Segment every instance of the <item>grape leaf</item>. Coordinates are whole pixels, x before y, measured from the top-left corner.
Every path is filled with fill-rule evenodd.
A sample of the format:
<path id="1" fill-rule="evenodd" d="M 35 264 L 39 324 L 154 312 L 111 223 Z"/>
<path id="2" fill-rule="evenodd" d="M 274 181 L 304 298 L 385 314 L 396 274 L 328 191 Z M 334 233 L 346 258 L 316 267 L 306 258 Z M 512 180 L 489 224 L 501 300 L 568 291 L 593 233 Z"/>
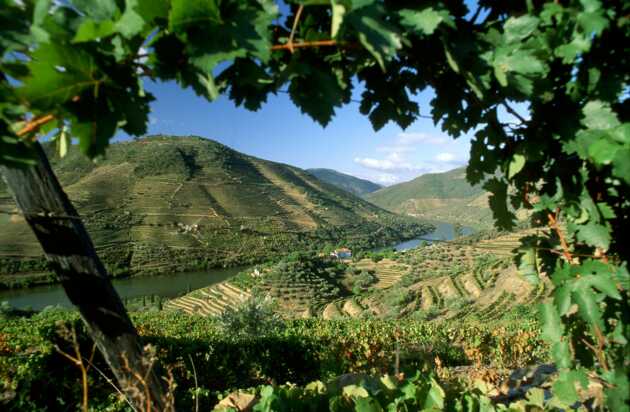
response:
<path id="1" fill-rule="evenodd" d="M 562 324 L 560 316 L 555 306 L 551 303 L 545 303 L 540 305 L 541 320 L 542 326 L 542 336 L 550 342 L 559 342 L 564 332 L 564 325 Z"/>
<path id="2" fill-rule="evenodd" d="M 518 42 L 524 39 L 533 33 L 536 29 L 539 23 L 539 18 L 528 14 L 518 17 L 511 17 L 504 23 L 505 38 L 507 43 Z"/>
<path id="3" fill-rule="evenodd" d="M 68 101 L 88 89 L 94 89 L 102 82 L 95 63 L 91 56 L 80 49 L 67 47 L 52 42 L 41 45 L 34 53 L 32 61 L 28 64 L 31 74 L 24 82 L 23 86 L 18 91 L 20 95 L 32 104 L 37 104 L 40 109 L 45 110 L 54 108 L 58 105 Z"/>
<path id="4" fill-rule="evenodd" d="M 441 10 L 436 10 L 432 7 L 427 7 L 421 11 L 409 9 L 404 9 L 399 12 L 402 24 L 407 27 L 427 35 L 431 35 L 441 23 L 446 22 L 452 23 L 450 21 L 450 17 L 447 11 Z"/>
<path id="5" fill-rule="evenodd" d="M 622 148 L 622 146 L 608 139 L 604 138 L 600 138 L 591 144 L 588 148 L 588 153 L 589 157 L 593 159 L 596 163 L 602 165 L 606 165 L 611 163 L 615 157 L 617 152 Z"/>
<path id="6" fill-rule="evenodd" d="M 429 390 L 424 401 L 423 410 L 430 410 L 434 409 L 441 410 L 444 408 L 444 404 L 445 392 L 434 379 L 431 379 L 431 385 Z"/>
<path id="7" fill-rule="evenodd" d="M 614 175 L 624 180 L 628 184 L 630 184 L 630 161 L 627 159 L 630 159 L 630 148 L 623 148 L 625 149 L 618 150 L 613 160 L 613 169 Z"/>
<path id="8" fill-rule="evenodd" d="M 91 41 L 112 35 L 116 30 L 116 24 L 111 20 L 102 20 L 100 21 L 89 19 L 83 21 L 79 27 L 73 40 L 73 42 L 77 43 Z"/>
<path id="9" fill-rule="evenodd" d="M 355 407 L 355 412 L 380 412 L 384 410 L 377 401 L 373 398 L 363 398 L 359 397 L 354 399 Z"/>
<path id="10" fill-rule="evenodd" d="M 591 129 L 608 129 L 619 126 L 619 122 L 616 116 L 611 109 L 609 105 L 601 101 L 590 101 L 584 106 L 583 110 L 584 118 L 582 122 L 585 126 Z"/>
<path id="11" fill-rule="evenodd" d="M 489 204 L 495 218 L 495 222 L 498 227 L 508 229 L 513 227 L 514 223 L 514 214 L 510 212 L 507 206 L 507 185 L 496 178 L 491 178 L 482 186 L 491 193 L 489 200 Z"/>
<path id="12" fill-rule="evenodd" d="M 331 37 L 334 38 L 336 37 L 339 30 L 343 21 L 344 16 L 346 12 L 346 9 L 344 4 L 337 0 L 331 0 L 332 17 L 331 26 Z"/>
<path id="13" fill-rule="evenodd" d="M 592 328 L 597 327 L 600 331 L 603 330 L 601 311 L 597 302 L 593 291 L 587 285 L 583 285 L 580 287 L 575 289 L 572 294 L 573 299 L 578 306 L 578 312 L 580 315 Z"/>
<path id="14" fill-rule="evenodd" d="M 577 233 L 577 238 L 578 240 L 593 246 L 603 248 L 601 249 L 606 250 L 610 247 L 611 238 L 610 234 L 608 230 L 605 226 L 592 222 L 580 226 Z"/>
<path id="15" fill-rule="evenodd" d="M 138 6 L 138 0 L 125 0 L 125 11 L 116 23 L 116 30 L 126 38 L 130 38 L 141 32 L 144 26 L 145 22 L 141 15 L 135 10 Z"/>
<path id="16" fill-rule="evenodd" d="M 96 21 L 113 20 L 119 11 L 118 7 L 115 0 L 71 0 L 70 2 L 76 9 L 81 11 L 81 13 Z"/>
<path id="17" fill-rule="evenodd" d="M 402 47 L 402 40 L 397 28 L 386 21 L 384 9 L 380 5 L 372 4 L 372 5 L 363 7 L 348 13 L 345 20 L 355 29 L 360 42 L 365 48 L 374 58 L 382 69 L 385 70 L 385 63 L 395 56 L 397 50 Z"/>
<path id="18" fill-rule="evenodd" d="M 521 154 L 515 153 L 517 154 L 514 154 L 508 166 L 508 179 L 511 179 L 522 170 L 526 162 L 526 157 Z"/>

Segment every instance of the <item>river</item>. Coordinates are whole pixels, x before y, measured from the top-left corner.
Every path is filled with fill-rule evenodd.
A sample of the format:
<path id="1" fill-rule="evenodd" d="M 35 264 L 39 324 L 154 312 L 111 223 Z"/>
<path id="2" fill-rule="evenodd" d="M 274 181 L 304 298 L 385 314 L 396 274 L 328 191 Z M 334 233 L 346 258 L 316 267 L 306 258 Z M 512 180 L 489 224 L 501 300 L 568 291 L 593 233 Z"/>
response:
<path id="1" fill-rule="evenodd" d="M 438 241 L 447 241 L 455 239 L 455 232 L 454 227 L 452 224 L 444 222 L 432 222 L 436 228 L 434 232 L 424 235 L 420 237 L 408 240 L 386 247 L 380 247 L 373 250 L 376 252 L 392 248 L 398 251 L 403 251 L 417 247 L 423 242 L 430 243 Z M 462 226 L 462 233 L 464 236 L 472 234 L 476 231 L 470 227 Z"/>
<path id="2" fill-rule="evenodd" d="M 113 280 L 114 285 L 121 297 L 128 299 L 151 295 L 155 295 L 169 298 L 178 296 L 188 291 L 205 287 L 228 279 L 244 269 L 244 267 L 222 269 L 213 269 L 206 272 L 190 272 L 152 276 L 144 276 Z M 51 285 L 21 289 L 0 291 L 0 302 L 6 301 L 15 308 L 40 310 L 48 306 L 58 305 L 64 307 L 72 307 L 60 285 Z M 455 236 L 453 225 L 442 222 L 435 222 L 436 230 L 420 238 L 412 239 L 390 246 L 399 251 L 410 249 L 416 247 L 422 242 L 441 241 L 452 240 Z M 466 235 L 475 232 L 472 228 L 464 227 L 462 232 Z M 383 250 L 383 247 L 376 250 Z"/>
<path id="3" fill-rule="evenodd" d="M 149 276 L 143 276 L 120 279 L 116 279 L 112 282 L 122 299 L 130 299 L 150 295 L 156 295 L 168 298 L 175 297 L 190 290 L 202 288 L 228 279 L 244 269 L 244 266 L 224 269 L 213 269 L 206 272 L 190 272 Z M 7 301 L 13 307 L 23 309 L 30 308 L 36 310 L 40 310 L 48 306 L 58 305 L 64 307 L 72 307 L 61 285 L 50 285 L 21 289 L 0 291 L 0 302 Z"/>

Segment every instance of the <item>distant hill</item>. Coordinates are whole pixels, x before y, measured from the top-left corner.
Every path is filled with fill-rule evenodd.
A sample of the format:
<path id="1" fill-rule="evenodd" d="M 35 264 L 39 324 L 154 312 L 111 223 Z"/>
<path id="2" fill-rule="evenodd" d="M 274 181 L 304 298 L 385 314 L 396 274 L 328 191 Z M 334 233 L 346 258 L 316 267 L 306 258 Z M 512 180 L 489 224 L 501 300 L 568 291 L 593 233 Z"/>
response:
<path id="1" fill-rule="evenodd" d="M 473 186 L 468 183 L 465 177 L 465 168 L 458 168 L 447 172 L 427 174 L 418 177 L 410 181 L 390 186 L 366 195 L 365 199 L 385 209 L 398 213 L 426 219 L 444 221 L 453 223 L 457 222 L 462 224 L 479 228 L 487 228 L 492 226 L 491 212 L 488 205 L 488 193 L 479 185 Z"/>
<path id="2" fill-rule="evenodd" d="M 322 181 L 301 169 L 248 156 L 211 140 L 195 137 L 153 136 L 136 141 L 112 144 L 106 158 L 95 163 L 84 157 L 75 146 L 63 159 L 58 158 L 52 145 L 44 147 L 65 190 L 81 214 L 101 256 L 113 274 L 127 274 L 195 270 L 215 266 L 246 264 L 304 249 L 320 250 L 326 244 L 335 245 L 342 244 L 357 248 L 372 246 L 414 236 L 429 228 L 417 220 L 395 215 Z M 6 281 L 1 274 L 22 273 L 26 282 L 31 274 L 38 283 L 44 266 L 40 246 L 20 216 L 3 213 L 0 217 L 0 286 Z M 2 185 L 0 189 L 0 211 L 15 211 L 13 202 Z"/>
<path id="3" fill-rule="evenodd" d="M 384 186 L 362 179 L 346 174 L 331 169 L 319 168 L 315 168 L 313 169 L 307 169 L 307 171 L 322 181 L 330 184 L 358 196 L 362 196 L 380 189 Z"/>

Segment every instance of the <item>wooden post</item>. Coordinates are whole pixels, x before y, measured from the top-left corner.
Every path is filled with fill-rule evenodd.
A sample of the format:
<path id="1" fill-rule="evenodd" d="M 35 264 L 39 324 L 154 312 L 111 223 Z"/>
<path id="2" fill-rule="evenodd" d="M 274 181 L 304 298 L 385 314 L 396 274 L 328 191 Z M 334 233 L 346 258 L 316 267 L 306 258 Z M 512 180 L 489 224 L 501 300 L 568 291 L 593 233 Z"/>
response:
<path id="1" fill-rule="evenodd" d="M 120 388 L 139 411 L 160 411 L 168 410 L 165 390 L 157 375 L 144 358 L 138 335 L 117 292 L 114 288 L 104 267 L 97 255 L 92 242 L 78 214 L 60 185 L 40 145 L 35 143 L 38 159 L 37 166 L 22 168 L 13 168 L 0 165 L 0 170 L 13 196 L 18 208 L 38 239 L 46 256 L 70 300 L 78 309 L 89 333 L 116 377 Z"/>

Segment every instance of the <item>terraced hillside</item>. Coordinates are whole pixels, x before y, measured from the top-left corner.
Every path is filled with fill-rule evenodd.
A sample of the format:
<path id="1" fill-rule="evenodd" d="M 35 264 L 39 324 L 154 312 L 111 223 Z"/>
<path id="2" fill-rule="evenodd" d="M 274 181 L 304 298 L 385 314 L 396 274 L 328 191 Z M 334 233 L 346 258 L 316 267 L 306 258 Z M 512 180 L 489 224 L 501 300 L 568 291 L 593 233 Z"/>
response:
<path id="1" fill-rule="evenodd" d="M 397 283 L 402 277 L 404 275 L 410 271 L 410 266 L 390 259 L 385 259 L 375 262 L 370 259 L 362 259 L 357 262 L 353 263 L 351 267 L 370 272 L 373 272 L 377 279 L 376 283 L 372 286 L 377 289 L 385 289 Z"/>
<path id="2" fill-rule="evenodd" d="M 197 290 L 179 298 L 170 300 L 164 305 L 164 309 L 171 310 L 180 310 L 190 315 L 211 316 L 216 316 L 221 314 L 229 307 L 237 306 L 252 296 L 249 292 L 241 289 L 233 285 L 229 282 L 223 282 L 207 288 Z"/>
<path id="3" fill-rule="evenodd" d="M 462 224 L 480 229 L 492 228 L 492 218 L 488 203 L 488 194 L 480 185 L 472 186 L 465 179 L 465 168 L 458 168 L 447 172 L 426 174 L 409 181 L 387 187 L 365 195 L 365 199 L 390 211 L 431 220 Z"/>
<path id="4" fill-rule="evenodd" d="M 65 158 L 59 159 L 51 146 L 46 148 L 53 167 L 66 191 L 82 216 L 101 256 L 113 275 L 196 270 L 214 266 L 251 263 L 286 254 L 288 250 L 319 249 L 324 244 L 365 248 L 419 235 L 430 227 L 415 220 L 397 216 L 335 187 L 320 181 L 301 169 L 248 156 L 211 140 L 195 137 L 154 136 L 131 142 L 118 143 L 110 146 L 106 158 L 92 164 L 74 148 Z M 0 185 L 0 255 L 0 284 L 9 284 L 21 276 L 38 278 L 37 274 L 46 271 L 40 247 L 23 220 L 15 213 L 13 201 Z"/>
<path id="5" fill-rule="evenodd" d="M 305 254 L 294 254 L 275 264 L 266 264 L 241 273 L 229 281 L 211 287 L 198 290 L 170 302 L 166 307 L 173 309 L 180 309 L 187 313 L 205 316 L 219 315 L 229 306 L 234 307 L 253 294 L 260 296 L 270 296 L 276 303 L 276 309 L 287 317 L 310 317 L 332 300 L 336 300 L 345 296 L 341 282 L 346 269 L 346 264 Z"/>
<path id="6" fill-rule="evenodd" d="M 230 281 L 235 286 L 251 294 L 273 296 L 278 303 L 278 310 L 284 317 L 321 317 L 325 319 L 374 317 L 378 318 L 455 319 L 473 318 L 485 321 L 499 319 L 519 308 L 523 310 L 544 299 L 549 291 L 549 284 L 533 286 L 520 275 L 511 260 L 503 251 L 507 248 L 514 249 L 518 244 L 518 239 L 530 232 L 521 232 L 497 237 L 494 242 L 501 245 L 498 255 L 488 250 L 489 240 L 484 240 L 468 244 L 447 242 L 424 246 L 394 254 L 393 258 L 377 259 L 363 259 L 353 262 L 339 262 L 323 257 L 303 256 L 240 275 Z M 201 290 L 181 298 L 190 305 L 197 303 L 197 309 L 183 308 L 186 312 L 213 316 L 216 312 L 201 310 L 205 306 L 214 306 L 215 295 Z M 237 305 L 240 301 L 233 297 L 230 304 Z M 218 298 L 219 303 L 226 299 Z"/>
<path id="7" fill-rule="evenodd" d="M 447 242 L 420 247 L 396 254 L 395 258 L 390 265 L 394 262 L 409 269 L 401 275 L 398 282 L 387 288 L 375 288 L 364 295 L 351 297 L 355 309 L 353 315 L 342 309 L 348 300 L 330 303 L 337 309 L 327 307 L 322 314 L 338 313 L 343 316 L 359 317 L 364 316 L 389 317 L 414 317 L 430 320 L 436 318 L 446 319 L 474 317 L 483 320 L 498 319 L 518 306 L 529 306 L 543 299 L 549 290 L 549 286 L 544 283 L 538 286 L 534 286 L 526 281 L 518 272 L 511 260 L 511 255 L 505 252 L 517 247 L 519 238 L 528 235 L 530 231 L 521 232 L 468 244 Z M 495 254 L 491 247 L 500 246 Z"/>
<path id="8" fill-rule="evenodd" d="M 359 178 L 330 169 L 317 168 L 315 169 L 308 169 L 306 170 L 320 180 L 330 184 L 358 196 L 362 196 L 373 192 L 382 188 L 383 186 L 364 179 Z"/>

